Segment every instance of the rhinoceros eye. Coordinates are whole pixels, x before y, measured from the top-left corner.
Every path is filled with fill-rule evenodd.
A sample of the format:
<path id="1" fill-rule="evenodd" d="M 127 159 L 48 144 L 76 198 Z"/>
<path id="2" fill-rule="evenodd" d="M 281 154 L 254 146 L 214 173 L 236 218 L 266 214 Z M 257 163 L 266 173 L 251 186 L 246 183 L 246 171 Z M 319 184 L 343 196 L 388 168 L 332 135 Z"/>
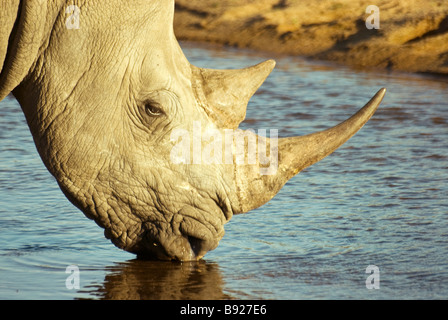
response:
<path id="1" fill-rule="evenodd" d="M 164 114 L 164 111 L 153 103 L 146 103 L 145 106 L 145 111 L 149 116 L 156 117 L 160 116 Z"/>

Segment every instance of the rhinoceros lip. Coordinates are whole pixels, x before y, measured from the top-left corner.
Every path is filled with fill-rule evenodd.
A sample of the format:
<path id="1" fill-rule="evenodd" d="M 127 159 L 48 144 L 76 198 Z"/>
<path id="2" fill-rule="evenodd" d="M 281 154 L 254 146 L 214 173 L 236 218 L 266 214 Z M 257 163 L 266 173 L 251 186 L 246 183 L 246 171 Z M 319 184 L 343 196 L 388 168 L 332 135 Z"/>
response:
<path id="1" fill-rule="evenodd" d="M 182 261 L 193 261 L 200 260 L 207 252 L 216 248 L 224 234 L 224 225 L 223 213 L 216 217 L 215 207 L 213 212 L 209 212 L 190 206 L 185 206 L 169 219 L 156 220 L 152 219 L 143 223 L 144 233 L 141 239 L 141 243 L 136 251 L 138 258 L 145 259 L 173 260 Z"/>
<path id="2" fill-rule="evenodd" d="M 216 248 L 224 235 L 224 225 L 225 221 L 222 217 L 225 215 L 220 211 L 217 218 L 216 214 L 211 212 L 205 212 L 196 208 L 188 206 L 179 211 L 179 215 L 175 218 L 179 221 L 179 229 L 183 236 L 187 238 L 191 249 L 196 258 L 201 259 L 207 252 Z"/>

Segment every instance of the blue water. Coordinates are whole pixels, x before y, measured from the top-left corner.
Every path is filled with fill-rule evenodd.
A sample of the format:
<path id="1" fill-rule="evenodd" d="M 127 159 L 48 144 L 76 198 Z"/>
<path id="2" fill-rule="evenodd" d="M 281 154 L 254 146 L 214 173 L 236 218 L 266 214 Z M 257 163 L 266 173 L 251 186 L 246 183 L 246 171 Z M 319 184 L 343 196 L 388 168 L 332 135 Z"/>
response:
<path id="1" fill-rule="evenodd" d="M 448 293 L 448 81 L 440 78 L 402 73 L 362 72 L 325 63 L 316 63 L 293 57 L 268 55 L 235 49 L 182 43 L 186 56 L 197 66 L 212 68 L 241 68 L 274 57 L 277 61 L 276 69 L 250 102 L 243 128 L 262 129 L 278 129 L 280 136 L 302 135 L 335 125 L 358 110 L 382 87 L 387 87 L 388 92 L 379 110 L 361 131 L 335 153 L 293 178 L 270 203 L 247 214 L 236 216 L 226 226 L 226 234 L 217 249 L 209 253 L 198 263 L 180 263 L 139 261 L 131 254 L 121 251 L 104 238 L 102 230 L 68 202 L 39 158 L 19 105 L 11 96 L 0 103 L 0 299 L 447 299 Z M 66 288 L 66 268 L 74 264 L 80 269 L 80 288 L 72 290 Z M 380 272 L 376 281 L 380 289 L 366 289 L 366 267 L 376 265 Z"/>

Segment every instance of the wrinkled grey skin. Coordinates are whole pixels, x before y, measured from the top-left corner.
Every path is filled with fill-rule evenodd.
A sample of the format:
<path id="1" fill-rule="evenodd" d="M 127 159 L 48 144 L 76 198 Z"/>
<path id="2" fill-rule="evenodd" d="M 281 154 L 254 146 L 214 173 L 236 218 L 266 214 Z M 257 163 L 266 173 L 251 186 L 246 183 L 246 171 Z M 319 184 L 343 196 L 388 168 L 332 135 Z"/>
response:
<path id="1" fill-rule="evenodd" d="M 249 211 L 269 201 L 289 179 L 303 169 L 327 156 L 359 130 L 374 113 L 384 94 L 384 88 L 353 117 L 332 129 L 307 136 L 278 140 L 278 170 L 276 175 L 260 176 L 260 164 L 247 165 L 231 164 L 175 164 L 169 158 L 175 142 L 170 139 L 171 132 L 178 128 L 192 130 L 194 121 L 200 121 L 202 128 L 236 129 L 245 116 L 247 102 L 274 67 L 274 61 L 269 61 L 248 69 L 231 71 L 201 69 L 191 65 L 182 53 L 173 31 L 174 0 L 140 0 L 86 1 L 8 0 L 1 3 L 0 60 L 0 100 L 12 91 L 21 105 L 41 158 L 69 200 L 105 230 L 105 235 L 118 247 L 142 256 L 160 259 L 197 260 L 216 247 L 224 234 L 224 225 L 233 215 Z M 80 29 L 67 29 L 67 7 L 74 4 L 80 8 Z"/>

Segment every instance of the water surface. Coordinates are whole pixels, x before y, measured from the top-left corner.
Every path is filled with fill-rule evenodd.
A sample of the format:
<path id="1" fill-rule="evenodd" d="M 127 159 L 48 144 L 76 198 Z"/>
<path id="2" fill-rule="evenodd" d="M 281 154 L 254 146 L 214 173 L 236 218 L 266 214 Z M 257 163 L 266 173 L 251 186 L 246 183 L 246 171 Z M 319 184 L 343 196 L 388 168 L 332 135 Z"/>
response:
<path id="1" fill-rule="evenodd" d="M 226 226 L 226 234 L 217 249 L 207 254 L 204 260 L 197 263 L 178 263 L 138 261 L 133 255 L 119 250 L 103 237 L 103 231 L 67 201 L 39 158 L 19 105 L 11 96 L 0 103 L 0 299 L 446 299 L 448 294 L 448 83 L 444 79 L 399 73 L 361 72 L 324 63 L 310 62 L 297 57 L 276 57 L 277 67 L 249 104 L 247 119 L 241 127 L 256 129 L 278 129 L 280 136 L 303 135 L 335 125 L 358 110 L 382 87 L 387 87 L 388 93 L 379 110 L 358 134 L 333 154 L 292 179 L 271 202 L 247 214 L 236 216 Z M 198 66 L 212 68 L 239 68 L 255 64 L 273 56 L 227 48 L 219 48 L 182 42 L 187 57 Z M 66 289 L 66 268 L 76 264 L 80 270 L 80 290 Z M 366 267 L 376 265 L 380 271 L 380 290 L 366 289 Z"/>

